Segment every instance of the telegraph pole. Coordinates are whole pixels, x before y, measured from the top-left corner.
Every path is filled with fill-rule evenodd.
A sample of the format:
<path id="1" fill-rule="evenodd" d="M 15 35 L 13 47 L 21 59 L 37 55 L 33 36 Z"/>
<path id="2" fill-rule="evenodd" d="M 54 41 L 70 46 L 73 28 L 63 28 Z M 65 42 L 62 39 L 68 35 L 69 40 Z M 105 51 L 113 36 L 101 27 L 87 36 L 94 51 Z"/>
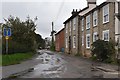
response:
<path id="1" fill-rule="evenodd" d="M 54 31 L 54 23 L 52 21 L 52 32 L 51 30 L 52 42 L 51 48 L 53 51 L 55 47 L 54 42 L 54 33 L 56 33 L 56 31 Z"/>
<path id="2" fill-rule="evenodd" d="M 54 28 L 54 23 L 52 21 L 52 30 L 51 34 L 52 38 L 52 47 L 54 44 L 54 33 L 53 26 Z"/>

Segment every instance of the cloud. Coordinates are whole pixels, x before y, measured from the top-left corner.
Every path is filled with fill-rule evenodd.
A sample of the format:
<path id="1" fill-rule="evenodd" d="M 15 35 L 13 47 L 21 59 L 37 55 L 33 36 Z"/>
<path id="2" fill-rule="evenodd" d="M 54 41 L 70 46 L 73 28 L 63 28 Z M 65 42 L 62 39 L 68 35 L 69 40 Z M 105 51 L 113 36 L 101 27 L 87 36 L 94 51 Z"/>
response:
<path id="1" fill-rule="evenodd" d="M 28 15 L 32 18 L 36 17 L 37 15 L 38 19 L 36 23 L 37 24 L 37 28 L 36 33 L 37 33 L 41 34 L 43 38 L 48 37 L 50 36 L 51 30 L 51 25 L 53 20 L 54 22 L 54 28 L 57 32 L 58 31 L 64 27 L 63 22 L 71 16 L 71 11 L 74 9 L 78 9 L 78 10 L 83 8 L 87 6 L 87 4 L 86 0 L 6 0 L 2 1 L 2 21 L 4 17 L 5 18 L 8 18 L 9 14 L 10 15 L 16 16 L 23 20 L 25 20 Z M 100 1 L 98 0 L 99 2 L 100 4 Z M 103 0 L 101 0 L 102 3 Z M 0 7 L 1 9 L 1 5 Z"/>

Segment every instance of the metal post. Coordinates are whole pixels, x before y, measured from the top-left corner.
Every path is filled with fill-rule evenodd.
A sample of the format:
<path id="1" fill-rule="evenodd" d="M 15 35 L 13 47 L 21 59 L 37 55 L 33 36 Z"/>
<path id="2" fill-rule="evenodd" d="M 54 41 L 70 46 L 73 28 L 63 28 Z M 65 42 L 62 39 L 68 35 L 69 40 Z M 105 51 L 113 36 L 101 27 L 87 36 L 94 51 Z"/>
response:
<path id="1" fill-rule="evenodd" d="M 6 37 L 6 54 L 8 54 L 8 39 Z"/>

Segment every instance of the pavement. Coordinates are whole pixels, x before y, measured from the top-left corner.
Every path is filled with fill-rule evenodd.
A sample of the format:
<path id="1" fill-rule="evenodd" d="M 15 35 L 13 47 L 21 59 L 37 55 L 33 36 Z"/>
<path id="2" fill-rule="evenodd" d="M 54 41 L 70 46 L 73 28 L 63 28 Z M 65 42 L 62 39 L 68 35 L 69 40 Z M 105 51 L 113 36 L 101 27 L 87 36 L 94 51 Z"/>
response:
<path id="1" fill-rule="evenodd" d="M 19 78 L 90 78 L 94 77 L 107 78 L 118 78 L 118 66 L 114 65 L 107 64 L 95 62 L 93 62 L 90 60 L 86 58 L 80 57 L 72 56 L 62 53 L 47 51 L 41 50 L 40 53 L 45 53 L 43 54 L 38 54 L 31 59 L 30 59 L 19 64 L 7 66 L 3 66 L 2 69 L 2 78 L 6 78 L 15 75 L 19 76 Z"/>
<path id="2" fill-rule="evenodd" d="M 35 65 L 39 64 L 41 61 L 37 59 L 34 59 L 38 56 L 37 55 L 32 58 L 26 61 L 22 62 L 19 64 L 7 66 L 2 66 L 2 78 L 6 78 L 14 74 L 16 74 L 22 72 L 23 72 L 30 69 Z"/>

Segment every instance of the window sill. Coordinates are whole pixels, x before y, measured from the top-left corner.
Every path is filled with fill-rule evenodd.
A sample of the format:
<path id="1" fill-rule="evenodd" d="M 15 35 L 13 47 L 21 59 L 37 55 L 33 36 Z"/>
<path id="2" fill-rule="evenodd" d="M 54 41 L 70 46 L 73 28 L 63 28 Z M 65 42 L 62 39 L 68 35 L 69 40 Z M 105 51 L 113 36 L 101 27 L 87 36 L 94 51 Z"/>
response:
<path id="1" fill-rule="evenodd" d="M 89 50 L 90 48 L 91 47 L 87 47 L 85 48 Z"/>
<path id="2" fill-rule="evenodd" d="M 105 24 L 109 23 L 109 21 L 108 21 L 104 22 L 102 23 Z"/>
<path id="3" fill-rule="evenodd" d="M 89 28 L 85 30 L 90 30 L 90 28 Z"/>
<path id="4" fill-rule="evenodd" d="M 97 27 L 97 25 L 93 25 L 93 28 Z"/>

